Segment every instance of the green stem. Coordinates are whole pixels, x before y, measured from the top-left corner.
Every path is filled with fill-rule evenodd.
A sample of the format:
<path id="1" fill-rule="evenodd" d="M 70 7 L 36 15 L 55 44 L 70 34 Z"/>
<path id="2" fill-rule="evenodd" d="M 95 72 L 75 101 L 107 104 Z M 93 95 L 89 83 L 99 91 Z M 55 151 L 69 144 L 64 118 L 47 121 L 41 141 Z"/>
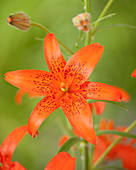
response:
<path id="1" fill-rule="evenodd" d="M 35 22 L 31 22 L 31 25 L 34 26 L 35 26 L 41 29 L 47 33 L 50 33 L 51 31 L 47 29 L 47 28 L 40 24 Z M 57 38 L 57 40 L 62 47 L 68 52 L 72 55 L 73 55 L 73 52 L 59 40 Z"/>
<path id="2" fill-rule="evenodd" d="M 112 143 L 100 157 L 94 165 L 93 168 L 94 169 L 100 164 L 105 157 L 113 148 L 123 137 L 120 137 Z M 129 132 L 130 130 L 136 126 L 136 119 L 125 131 L 125 132 Z"/>
<path id="3" fill-rule="evenodd" d="M 103 18 L 107 11 L 110 7 L 114 1 L 115 0 L 109 0 L 105 7 L 101 13 L 98 19 L 99 21 L 100 19 L 100 21 L 96 23 L 92 30 L 92 36 L 94 36 L 96 28 L 97 28 L 101 20 L 101 18 Z"/>
<path id="4" fill-rule="evenodd" d="M 72 138 L 76 136 L 72 133 L 73 132 L 66 128 L 66 127 L 62 122 L 62 120 L 58 117 L 56 120 L 57 125 L 59 126 L 60 130 L 62 130 L 62 132 L 70 138 Z"/>
<path id="5" fill-rule="evenodd" d="M 82 166 L 83 168 L 81 169 L 85 170 L 89 170 L 89 152 L 88 143 L 89 142 L 85 141 L 81 143 L 83 144 L 82 150 L 83 148 L 82 162 Z"/>
<path id="6" fill-rule="evenodd" d="M 91 13 L 91 0 L 85 0 L 85 12 L 92 14 Z M 91 27 L 90 29 L 86 34 L 85 46 L 91 43 Z M 90 24 L 91 24 L 91 23 L 90 22 Z"/>
<path id="7" fill-rule="evenodd" d="M 93 159 L 94 147 L 95 147 L 92 143 L 91 146 L 90 156 L 89 163 L 89 167 L 92 168 Z"/>

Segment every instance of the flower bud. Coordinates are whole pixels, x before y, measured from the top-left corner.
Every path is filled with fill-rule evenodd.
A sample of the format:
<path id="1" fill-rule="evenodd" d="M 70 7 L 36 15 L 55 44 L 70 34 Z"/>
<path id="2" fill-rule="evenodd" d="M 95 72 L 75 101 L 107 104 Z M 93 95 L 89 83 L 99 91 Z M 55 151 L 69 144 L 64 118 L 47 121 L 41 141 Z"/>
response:
<path id="1" fill-rule="evenodd" d="M 7 23 L 8 21 L 9 25 L 13 26 L 18 29 L 25 31 L 27 31 L 29 28 L 31 24 L 30 17 L 26 14 L 22 12 L 18 12 L 14 14 L 11 14 L 7 19 Z"/>
<path id="2" fill-rule="evenodd" d="M 88 13 L 82 13 L 73 18 L 73 21 L 72 19 L 74 26 L 75 26 L 80 30 L 85 31 L 85 32 L 89 31 L 90 27 L 91 15 Z"/>

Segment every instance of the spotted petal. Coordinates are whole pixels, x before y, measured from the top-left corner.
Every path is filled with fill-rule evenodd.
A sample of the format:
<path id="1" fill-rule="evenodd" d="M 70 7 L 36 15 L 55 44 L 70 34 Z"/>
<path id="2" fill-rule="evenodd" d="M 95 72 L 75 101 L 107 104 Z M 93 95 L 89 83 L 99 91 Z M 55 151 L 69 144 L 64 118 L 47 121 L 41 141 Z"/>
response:
<path id="1" fill-rule="evenodd" d="M 61 106 L 64 113 L 73 127 L 77 134 L 82 137 L 89 142 L 95 144 L 97 144 L 97 138 L 95 134 L 94 127 L 93 129 L 93 124 L 91 112 L 88 104 L 84 98 L 83 97 L 83 96 L 78 93 L 73 93 L 71 94 L 67 94 L 62 100 Z"/>
<path id="2" fill-rule="evenodd" d="M 34 109 L 33 112 L 32 112 L 28 122 L 28 131 L 32 137 L 35 137 L 35 135 L 39 127 L 42 123 L 51 113 L 57 109 L 60 105 L 59 98 L 58 100 L 53 98 L 55 97 L 53 96 L 47 96 L 43 98 L 37 105 Z"/>
<path id="3" fill-rule="evenodd" d="M 23 90 L 28 92 L 32 92 L 36 94 L 34 95 L 46 95 L 50 93 L 58 87 L 59 87 L 58 81 L 55 76 L 50 73 L 46 71 L 36 70 L 20 70 L 16 71 L 12 71 L 5 74 L 5 80 L 12 84 L 13 85 Z"/>
<path id="4" fill-rule="evenodd" d="M 95 44 L 91 44 L 84 47 L 78 51 L 73 55 L 72 56 L 68 61 L 65 67 L 65 77 L 68 81 L 69 82 L 69 86 L 78 85 L 80 85 L 87 80 L 94 69 L 96 65 L 100 59 L 103 53 L 104 49 L 104 47 L 97 43 L 93 43 Z"/>
<path id="5" fill-rule="evenodd" d="M 114 87 L 103 83 L 93 82 L 85 82 L 81 87 L 81 92 L 83 96 L 87 99 L 105 100 L 120 102 L 122 97 L 122 95 L 119 90 L 116 90 L 118 89 Z"/>
<path id="6" fill-rule="evenodd" d="M 19 162 L 15 161 L 16 162 L 13 162 L 10 168 L 10 170 L 25 170 L 27 169 L 23 167 Z"/>
<path id="7" fill-rule="evenodd" d="M 44 40 L 44 44 L 43 46 L 45 59 L 49 68 L 50 71 L 56 76 L 60 79 L 61 79 L 63 75 L 64 69 L 66 62 L 62 54 L 58 43 L 56 39 L 54 34 L 50 33 L 48 34 L 47 34 Z"/>
<path id="8" fill-rule="evenodd" d="M 49 163 L 47 165 L 44 170 L 63 170 L 61 169 L 66 170 L 75 170 L 75 164 L 76 158 L 74 157 L 73 159 L 70 154 L 66 152 L 62 152 L 58 153 L 55 157 L 53 157 Z"/>
<path id="9" fill-rule="evenodd" d="M 104 111 L 106 103 L 104 102 L 98 101 L 99 102 L 94 102 L 91 104 L 95 107 L 96 113 L 97 115 L 101 115 Z"/>
<path id="10" fill-rule="evenodd" d="M 25 135 L 26 135 L 27 131 L 27 126 L 22 126 L 17 128 L 8 135 L 2 144 L 0 148 L 0 153 L 1 159 L 3 163 L 6 162 L 10 162 L 11 160 L 12 155 L 14 151 L 18 144 Z"/>

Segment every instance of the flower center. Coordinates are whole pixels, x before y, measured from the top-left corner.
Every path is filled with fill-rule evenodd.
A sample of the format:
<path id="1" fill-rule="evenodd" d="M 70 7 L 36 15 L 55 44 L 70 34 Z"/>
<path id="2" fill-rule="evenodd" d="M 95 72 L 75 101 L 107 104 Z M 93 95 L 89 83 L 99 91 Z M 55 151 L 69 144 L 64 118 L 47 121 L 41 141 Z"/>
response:
<path id="1" fill-rule="evenodd" d="M 60 89 L 64 92 L 68 92 L 68 86 L 63 82 L 61 82 L 60 87 Z"/>

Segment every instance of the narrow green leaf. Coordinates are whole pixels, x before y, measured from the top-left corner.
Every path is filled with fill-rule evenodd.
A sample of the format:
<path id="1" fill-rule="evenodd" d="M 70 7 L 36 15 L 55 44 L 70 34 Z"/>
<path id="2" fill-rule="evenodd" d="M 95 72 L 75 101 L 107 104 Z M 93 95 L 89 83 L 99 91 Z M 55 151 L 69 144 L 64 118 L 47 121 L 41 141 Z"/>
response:
<path id="1" fill-rule="evenodd" d="M 104 100 L 88 100 L 88 103 L 97 102 L 95 101 L 100 101 L 113 104 L 118 106 L 125 110 L 125 111 L 129 112 L 128 108 L 121 104 L 117 102 Z"/>
<path id="2" fill-rule="evenodd" d="M 117 13 L 112 13 L 114 14 L 110 14 L 101 18 L 96 20 L 96 21 L 91 24 L 91 26 L 95 25 L 96 23 L 106 19 L 108 18 L 112 18 L 110 17 L 117 15 Z"/>
<path id="3" fill-rule="evenodd" d="M 105 134 L 111 134 L 120 136 L 129 138 L 133 138 L 136 139 L 136 135 L 126 132 L 119 131 L 113 130 L 104 130 L 96 132 L 96 135 L 99 136 Z"/>
<path id="4" fill-rule="evenodd" d="M 57 153 L 65 151 L 66 152 L 74 145 L 77 143 L 82 141 L 82 139 L 75 137 L 73 138 L 71 138 L 68 140 L 62 145 Z"/>
<path id="5" fill-rule="evenodd" d="M 113 166 L 101 166 L 101 167 L 94 169 L 97 170 L 107 170 L 111 169 L 116 170 L 127 170 L 121 167 Z M 92 168 L 92 170 L 93 170 L 93 169 Z"/>
<path id="6" fill-rule="evenodd" d="M 124 24 L 113 24 L 115 25 L 110 25 L 104 26 L 96 30 L 96 32 L 102 31 L 102 30 L 115 27 L 123 27 L 132 29 L 136 29 L 136 26 Z"/>

